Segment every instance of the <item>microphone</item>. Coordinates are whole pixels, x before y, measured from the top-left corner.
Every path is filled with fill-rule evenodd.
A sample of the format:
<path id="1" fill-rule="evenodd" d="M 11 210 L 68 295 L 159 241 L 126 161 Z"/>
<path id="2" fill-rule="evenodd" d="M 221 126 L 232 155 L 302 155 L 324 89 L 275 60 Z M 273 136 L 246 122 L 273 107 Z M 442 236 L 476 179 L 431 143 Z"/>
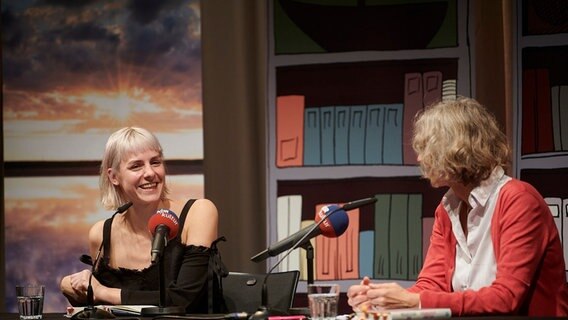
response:
<path id="1" fill-rule="evenodd" d="M 314 224 L 310 225 L 270 246 L 250 259 L 254 262 L 260 262 L 270 257 L 275 256 L 281 253 L 295 245 L 298 247 L 308 242 L 310 239 L 322 234 L 327 237 L 337 237 L 344 233 L 348 226 L 349 222 L 348 216 L 344 210 L 336 205 L 331 205 L 327 206 L 324 206 L 316 215 Z M 323 218 L 330 216 L 329 212 L 337 212 L 336 214 L 328 218 Z M 300 239 L 303 239 L 300 243 Z"/>
<path id="2" fill-rule="evenodd" d="M 373 197 L 369 197 L 371 198 L 367 198 L 353 201 L 347 203 L 342 206 L 343 210 L 347 211 L 362 207 L 377 202 L 377 198 Z"/>
<path id="3" fill-rule="evenodd" d="M 133 203 L 130 201 L 117 208 L 117 209 L 115 213 L 114 212 L 113 217 L 117 214 L 121 214 L 127 210 L 131 207 Z"/>
<path id="4" fill-rule="evenodd" d="M 97 254 L 94 260 L 88 255 L 82 254 L 79 260 L 84 263 L 92 266 L 91 271 L 89 278 L 87 290 L 87 306 L 80 312 L 74 315 L 71 319 L 109 319 L 116 318 L 113 314 L 105 310 L 94 307 L 94 294 L 92 286 L 92 280 L 93 274 L 96 270 L 100 257 L 103 247 L 103 242 L 101 241 Z M 111 219 L 118 214 L 121 214 L 127 210 L 132 206 L 133 202 L 128 202 L 118 207 L 111 217 Z"/>
<path id="5" fill-rule="evenodd" d="M 271 312 L 267 306 L 267 299 L 268 293 L 267 284 L 267 280 L 269 276 L 284 260 L 295 249 L 311 238 L 315 230 L 326 230 L 326 233 L 322 232 L 324 236 L 333 237 L 327 227 L 321 228 L 320 225 L 325 224 L 333 226 L 333 229 L 339 231 L 336 236 L 340 236 L 347 228 L 349 222 L 348 217 L 345 211 L 351 210 L 357 208 L 374 203 L 378 200 L 372 197 L 349 202 L 340 207 L 337 205 L 329 205 L 322 208 L 316 216 L 316 223 L 279 242 L 280 243 L 297 234 L 301 233 L 304 235 L 299 237 L 296 242 L 291 245 L 285 253 L 269 270 L 264 279 L 261 290 L 261 305 L 256 312 L 249 317 L 249 320 L 264 320 L 269 318 Z M 256 262 L 266 259 L 271 254 L 270 247 L 250 259 Z M 340 219 L 335 219 L 333 214 L 339 215 Z M 342 221 L 335 225 L 333 221 Z M 288 246 L 289 239 L 283 246 Z M 284 248 L 281 252 L 285 250 Z"/>
<path id="6" fill-rule="evenodd" d="M 347 228 L 349 221 L 347 214 L 343 208 L 336 205 L 329 205 L 323 207 L 316 216 L 316 223 L 313 224 L 301 230 L 293 235 L 294 242 L 289 241 L 278 243 L 285 243 L 281 246 L 286 246 L 281 252 L 288 249 L 284 255 L 278 260 L 276 264 L 272 266 L 265 276 L 261 288 L 261 304 L 255 313 L 250 316 L 248 320 L 266 320 L 273 312 L 267 306 L 268 295 L 267 282 L 269 276 L 288 255 L 295 249 L 312 238 L 320 234 L 329 237 L 340 236 Z M 262 255 L 264 251 L 251 259 Z M 333 218 L 338 215 L 340 218 Z M 268 250 L 268 255 L 272 252 Z M 324 225 L 323 229 L 320 225 Z M 287 246 L 291 242 L 291 246 Z"/>
<path id="7" fill-rule="evenodd" d="M 347 214 L 344 212 L 351 210 L 374 203 L 378 200 L 374 197 L 371 197 L 349 202 L 339 207 L 343 212 L 342 214 L 336 214 L 320 228 L 313 230 L 313 233 L 305 239 L 305 242 L 298 244 L 298 247 L 303 245 L 312 238 L 321 234 L 327 237 L 338 237 L 345 231 L 349 223 Z M 265 250 L 252 257 L 250 261 L 259 262 L 277 255 L 293 246 L 296 242 L 312 229 L 315 224 L 312 224 L 270 246 Z M 321 218 L 322 212 L 320 211 L 316 217 L 316 224 Z M 337 205 L 324 206 L 334 210 L 336 210 Z"/>
<path id="8" fill-rule="evenodd" d="M 148 228 L 154 238 L 153 237 L 151 252 L 151 263 L 154 264 L 159 261 L 167 244 L 168 241 L 172 239 L 177 235 L 179 228 L 179 222 L 177 216 L 171 211 L 167 209 L 160 209 L 148 220 Z"/>

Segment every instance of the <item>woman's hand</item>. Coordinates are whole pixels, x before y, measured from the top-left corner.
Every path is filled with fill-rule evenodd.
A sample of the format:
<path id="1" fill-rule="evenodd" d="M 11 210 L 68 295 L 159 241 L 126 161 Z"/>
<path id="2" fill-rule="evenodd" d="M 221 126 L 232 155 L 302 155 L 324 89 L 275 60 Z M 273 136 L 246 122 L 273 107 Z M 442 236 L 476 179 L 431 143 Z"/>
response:
<path id="1" fill-rule="evenodd" d="M 90 275 L 90 270 L 85 269 L 83 271 L 66 276 L 62 279 L 60 285 L 60 289 L 63 295 L 68 299 L 69 303 L 73 306 L 78 306 L 85 305 L 86 301 L 86 294 L 88 283 L 88 278 Z"/>
<path id="2" fill-rule="evenodd" d="M 355 311 L 360 310 L 365 308 L 365 306 L 369 304 L 369 299 L 367 295 L 367 291 L 369 290 L 370 279 L 365 276 L 359 285 L 353 285 L 347 290 L 348 303 Z"/>
<path id="3" fill-rule="evenodd" d="M 369 283 L 369 288 L 366 292 L 366 295 L 371 305 L 376 307 L 385 309 L 402 308 L 418 308 L 420 304 L 420 297 L 418 293 L 412 293 L 403 288 L 398 283 L 375 283 L 373 284 Z"/>
<path id="4" fill-rule="evenodd" d="M 84 305 L 88 303 L 87 298 L 87 291 L 91 274 L 91 270 L 85 269 L 85 270 L 72 274 L 63 278 L 60 285 L 62 292 L 73 306 Z M 117 288 L 110 288 L 103 285 L 94 276 L 90 279 L 93 292 L 93 302 L 96 304 L 121 304 L 121 290 Z"/>
<path id="5" fill-rule="evenodd" d="M 82 270 L 82 271 L 72 274 L 69 276 L 70 284 L 73 290 L 78 293 L 81 293 L 86 296 L 87 288 L 88 288 L 89 278 L 91 274 L 91 271 L 87 269 Z"/>

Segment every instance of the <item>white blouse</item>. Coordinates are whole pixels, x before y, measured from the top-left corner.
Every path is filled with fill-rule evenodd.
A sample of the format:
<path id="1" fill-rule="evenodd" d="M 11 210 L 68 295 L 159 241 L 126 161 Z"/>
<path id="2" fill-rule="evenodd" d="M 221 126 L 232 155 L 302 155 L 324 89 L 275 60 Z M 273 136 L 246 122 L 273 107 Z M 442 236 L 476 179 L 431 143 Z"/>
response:
<path id="1" fill-rule="evenodd" d="M 479 186 L 473 189 L 470 194 L 468 200 L 471 210 L 468 214 L 467 221 L 468 236 L 466 237 L 461 226 L 459 214 L 462 202 L 451 189 L 447 192 L 442 201 L 452 223 L 452 230 L 457 242 L 456 246 L 455 269 L 452 279 L 453 291 L 463 291 L 469 289 L 477 290 L 490 285 L 495 280 L 496 274 L 496 264 L 491 235 L 491 222 L 499 192 L 503 185 L 512 178 L 504 174 L 504 170 L 500 167 L 496 167 L 488 179 L 481 182 Z"/>

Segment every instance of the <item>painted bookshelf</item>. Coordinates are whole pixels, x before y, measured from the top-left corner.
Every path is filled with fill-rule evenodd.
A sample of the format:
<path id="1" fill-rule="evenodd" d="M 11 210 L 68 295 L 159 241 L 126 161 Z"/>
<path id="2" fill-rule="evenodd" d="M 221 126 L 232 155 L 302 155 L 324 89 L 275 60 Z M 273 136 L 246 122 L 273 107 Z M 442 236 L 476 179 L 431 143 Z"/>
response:
<path id="1" fill-rule="evenodd" d="M 415 280 L 427 248 L 435 207 L 445 190 L 431 188 L 428 182 L 422 178 L 410 145 L 412 119 L 423 107 L 437 100 L 471 94 L 471 51 L 467 39 L 467 1 L 367 1 L 271 0 L 268 11 L 269 39 L 268 66 L 268 160 L 267 168 L 268 210 L 268 244 L 272 244 L 312 223 L 317 210 L 325 204 L 342 203 L 371 196 L 379 199 L 376 204 L 348 212 L 350 223 L 346 233 L 338 238 L 317 237 L 311 241 L 315 252 L 315 280 L 339 282 L 344 290 L 366 275 L 387 281 L 393 279 L 410 286 Z M 306 279 L 306 249 L 297 249 L 280 265 L 280 270 L 298 269 L 302 271 L 301 279 Z M 269 269 L 278 258 L 269 258 L 267 265 Z M 304 280 L 298 288 L 305 291 Z"/>
<path id="2" fill-rule="evenodd" d="M 557 13 L 566 12 L 567 4 L 563 2 L 533 1 L 523 0 L 515 7 L 517 19 L 517 54 L 517 88 L 518 96 L 515 117 L 516 130 L 515 153 L 516 175 L 535 186 L 545 198 L 554 217 L 563 243 L 565 263 L 568 267 L 568 189 L 565 185 L 568 173 L 568 21 L 557 18 Z"/>

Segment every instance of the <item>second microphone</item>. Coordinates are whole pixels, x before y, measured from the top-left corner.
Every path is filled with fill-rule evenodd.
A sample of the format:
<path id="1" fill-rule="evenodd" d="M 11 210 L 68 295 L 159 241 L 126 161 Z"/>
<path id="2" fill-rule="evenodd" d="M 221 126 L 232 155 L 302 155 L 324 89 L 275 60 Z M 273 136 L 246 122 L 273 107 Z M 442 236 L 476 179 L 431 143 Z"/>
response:
<path id="1" fill-rule="evenodd" d="M 344 233 L 349 224 L 349 218 L 345 210 L 337 205 L 329 205 L 324 207 L 316 214 L 315 223 L 308 226 L 268 247 L 268 248 L 250 259 L 254 262 L 259 262 L 267 259 L 267 258 L 275 256 L 287 250 L 296 244 L 299 248 L 300 247 L 311 239 L 322 234 L 327 237 L 338 237 Z M 330 216 L 327 220 L 321 223 L 318 228 L 313 229 L 314 225 L 315 225 L 326 216 Z M 311 234 L 304 239 L 303 243 L 297 244 L 296 243 L 312 230 Z"/>

